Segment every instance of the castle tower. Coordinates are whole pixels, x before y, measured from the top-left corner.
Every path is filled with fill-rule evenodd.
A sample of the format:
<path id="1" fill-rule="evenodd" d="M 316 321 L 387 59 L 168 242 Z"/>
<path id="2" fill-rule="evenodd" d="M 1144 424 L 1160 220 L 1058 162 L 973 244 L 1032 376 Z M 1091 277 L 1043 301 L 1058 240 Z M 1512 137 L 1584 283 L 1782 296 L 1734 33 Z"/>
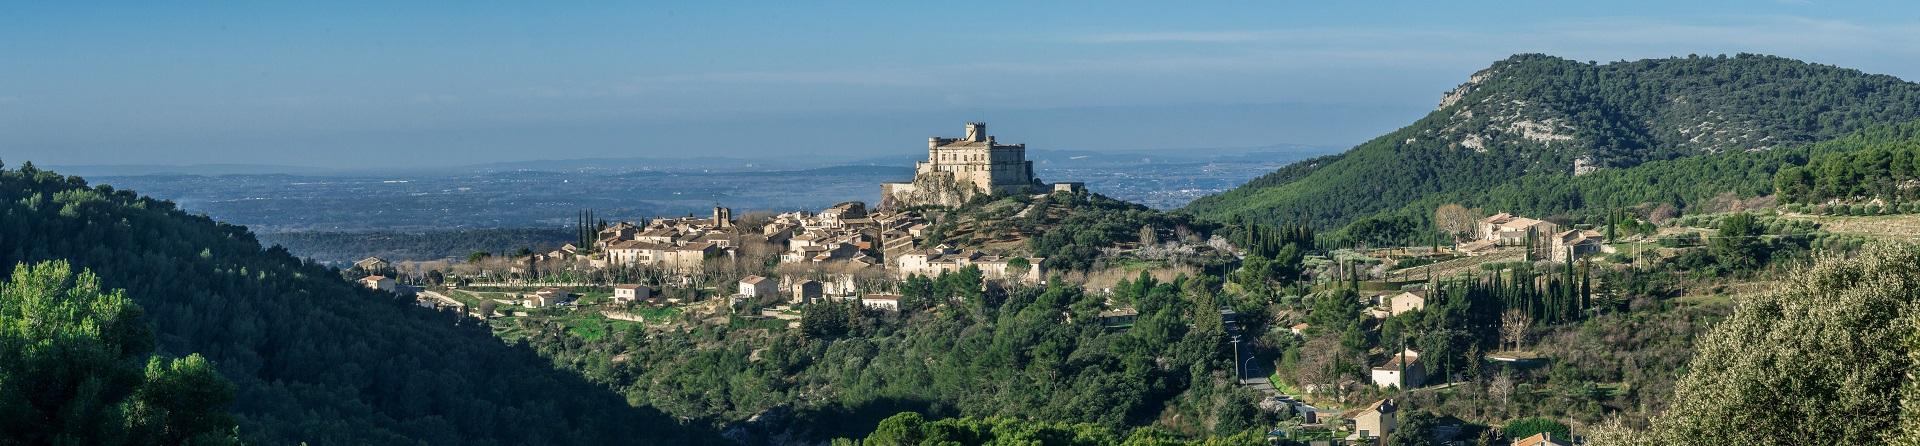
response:
<path id="1" fill-rule="evenodd" d="M 958 138 L 929 137 L 927 160 L 916 164 L 914 181 L 910 183 L 887 183 L 883 185 L 883 208 L 891 208 L 888 203 L 906 205 L 921 204 L 956 205 L 976 194 L 1027 193 L 1040 184 L 1033 174 L 1032 162 L 1025 159 L 1025 144 L 1002 144 L 989 134 L 984 122 L 967 122 L 963 136 Z"/>

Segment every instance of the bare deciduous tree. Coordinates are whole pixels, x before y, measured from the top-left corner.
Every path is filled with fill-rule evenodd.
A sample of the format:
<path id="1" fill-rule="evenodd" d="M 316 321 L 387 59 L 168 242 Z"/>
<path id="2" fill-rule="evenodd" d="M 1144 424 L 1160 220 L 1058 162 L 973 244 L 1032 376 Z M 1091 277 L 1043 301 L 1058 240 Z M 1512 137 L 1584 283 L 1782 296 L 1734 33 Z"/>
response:
<path id="1" fill-rule="evenodd" d="M 1504 371 L 1491 380 L 1488 386 L 1488 394 L 1493 397 L 1501 403 L 1503 408 L 1508 401 L 1517 387 L 1510 373 Z"/>
<path id="2" fill-rule="evenodd" d="M 1649 214 L 1648 220 L 1653 223 L 1660 224 L 1679 216 L 1679 209 L 1670 203 L 1661 203 L 1652 210 Z"/>
<path id="3" fill-rule="evenodd" d="M 1457 241 L 1474 230 L 1474 226 L 1479 218 L 1477 211 L 1468 209 L 1458 204 L 1450 203 L 1439 206 L 1436 210 L 1433 219 L 1436 228 L 1453 236 Z"/>
<path id="4" fill-rule="evenodd" d="M 1519 310 L 1508 310 L 1501 316 L 1501 340 L 1512 349 L 1518 349 L 1525 343 L 1532 320 L 1530 316 Z"/>

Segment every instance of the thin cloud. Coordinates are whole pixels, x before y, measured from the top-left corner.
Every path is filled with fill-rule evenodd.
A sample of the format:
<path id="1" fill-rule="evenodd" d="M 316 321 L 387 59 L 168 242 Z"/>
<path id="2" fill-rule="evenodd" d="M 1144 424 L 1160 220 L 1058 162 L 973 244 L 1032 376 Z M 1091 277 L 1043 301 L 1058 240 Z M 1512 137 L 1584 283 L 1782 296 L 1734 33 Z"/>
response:
<path id="1" fill-rule="evenodd" d="M 1327 28 L 1107 32 L 1067 36 L 1063 41 L 1081 44 L 1179 44 L 1283 47 L 1288 46 L 1314 46 L 1342 51 L 1374 49 L 1388 51 L 1439 48 L 1449 49 L 1511 47 L 1516 44 L 1533 45 L 1541 50 L 1564 49 L 1616 49 L 1620 52 L 1668 51 L 1697 52 L 1712 47 L 1740 47 L 1763 51 L 1889 51 L 1908 53 L 1920 47 L 1920 26 L 1905 24 L 1873 24 L 1792 16 L 1721 17 L 1716 23 L 1684 22 L 1627 17 L 1557 20 L 1498 31 L 1461 31 L 1432 28 L 1381 27 L 1367 28 Z M 1660 54 L 1641 54 L 1649 58 Z"/>

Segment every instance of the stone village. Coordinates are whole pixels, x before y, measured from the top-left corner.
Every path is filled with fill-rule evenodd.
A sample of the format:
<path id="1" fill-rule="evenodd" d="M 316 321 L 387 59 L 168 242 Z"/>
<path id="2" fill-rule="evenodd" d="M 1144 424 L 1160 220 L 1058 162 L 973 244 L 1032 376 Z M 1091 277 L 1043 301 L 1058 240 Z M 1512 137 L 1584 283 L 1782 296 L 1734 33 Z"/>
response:
<path id="1" fill-rule="evenodd" d="M 665 327 L 680 316 L 722 323 L 734 319 L 792 328 L 800 326 L 800 308 L 820 302 L 851 302 L 876 312 L 900 311 L 899 283 L 913 276 L 929 278 L 974 269 L 989 283 L 1041 284 L 1049 278 L 1044 258 L 978 249 L 963 249 L 939 242 L 927 210 L 956 207 L 983 196 L 1085 194 L 1082 183 L 1042 183 L 1035 175 L 1024 144 L 1003 144 L 987 133 L 985 123 L 973 122 L 959 138 L 929 137 L 927 159 L 917 163 L 912 181 L 880 184 L 882 201 L 875 209 L 860 201 L 843 202 L 821 210 L 738 216 L 728 207 L 715 205 L 708 215 L 657 218 L 641 222 L 588 222 L 583 240 L 548 251 L 448 265 L 425 274 L 427 284 L 398 285 L 396 264 L 376 257 L 361 260 L 345 271 L 365 287 L 415 296 L 421 305 L 483 319 L 541 314 L 575 314 Z M 1525 254 L 1525 258 L 1553 262 L 1611 251 L 1596 230 L 1562 229 L 1552 222 L 1500 213 L 1476 221 L 1471 236 L 1445 251 L 1414 248 L 1375 249 L 1366 254 L 1380 259 L 1373 277 L 1409 276 L 1411 269 L 1385 268 L 1394 262 L 1447 255 L 1462 261 Z M 1321 420 L 1321 408 L 1274 390 L 1264 377 L 1246 381 L 1271 395 L 1261 407 L 1294 412 L 1310 423 L 1336 422 L 1350 433 L 1348 440 L 1383 437 L 1395 430 L 1395 403 L 1389 398 Z M 1402 348 L 1369 365 L 1370 384 L 1382 388 L 1418 388 L 1429 381 L 1418 351 Z M 1416 284 L 1407 289 L 1372 292 L 1361 297 L 1371 317 L 1382 319 L 1425 308 L 1427 292 Z M 1111 305 L 1099 315 L 1105 325 L 1125 328 L 1137 313 L 1130 307 Z M 1288 329 L 1301 336 L 1310 326 L 1299 322 Z M 1562 444 L 1545 437 L 1532 444 Z M 1498 362 L 1520 360 L 1489 356 Z M 768 264 L 752 260 L 778 259 Z"/>

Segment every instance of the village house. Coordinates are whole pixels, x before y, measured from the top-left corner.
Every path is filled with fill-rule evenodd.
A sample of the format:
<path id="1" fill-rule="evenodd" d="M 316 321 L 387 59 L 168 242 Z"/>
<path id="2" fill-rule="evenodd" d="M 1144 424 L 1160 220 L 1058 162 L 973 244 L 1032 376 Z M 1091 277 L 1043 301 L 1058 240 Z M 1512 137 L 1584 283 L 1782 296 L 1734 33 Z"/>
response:
<path id="1" fill-rule="evenodd" d="M 1410 349 L 1405 349 L 1383 363 L 1372 366 L 1370 375 L 1373 382 L 1376 386 L 1406 389 L 1421 385 L 1425 378 L 1423 365 L 1418 361 L 1420 354 Z"/>
<path id="2" fill-rule="evenodd" d="M 1312 326 L 1310 324 L 1302 322 L 1293 325 L 1289 327 L 1290 333 L 1296 336 L 1305 336 L 1305 332 Z"/>
<path id="3" fill-rule="evenodd" d="M 1556 439 L 1550 432 L 1542 432 L 1531 436 L 1513 441 L 1510 446 L 1571 446 L 1571 443 Z"/>
<path id="4" fill-rule="evenodd" d="M 956 272 L 970 266 L 979 268 L 983 278 L 991 280 L 1008 280 L 1026 283 L 1037 283 L 1045 276 L 1041 266 L 1043 258 L 1024 259 L 988 255 L 978 251 L 960 251 L 943 246 L 931 249 L 915 251 L 899 256 L 895 262 L 893 272 L 896 277 L 902 279 L 914 275 L 926 277 L 937 277 L 946 273 Z"/>
<path id="5" fill-rule="evenodd" d="M 865 307 L 883 311 L 896 312 L 900 309 L 900 301 L 902 296 L 897 294 L 868 294 L 860 297 L 860 303 Z"/>
<path id="6" fill-rule="evenodd" d="M 655 243 L 651 243 L 632 240 L 628 240 L 606 244 L 603 249 L 608 263 L 615 266 L 655 265 L 664 257 L 664 253 L 669 246 Z"/>
<path id="7" fill-rule="evenodd" d="M 824 210 L 817 215 L 817 220 L 822 227 L 833 228 L 845 226 L 847 220 L 867 218 L 866 204 L 858 201 L 842 202 Z"/>
<path id="8" fill-rule="evenodd" d="M 821 299 L 825 296 L 823 283 L 818 281 L 808 279 L 796 282 L 792 284 L 791 302 L 797 304 L 809 304 L 817 301 Z"/>
<path id="9" fill-rule="evenodd" d="M 564 289 L 555 287 L 547 287 L 538 290 L 525 296 L 523 305 L 529 308 L 540 308 L 571 303 L 575 297 L 573 293 Z"/>
<path id="10" fill-rule="evenodd" d="M 639 230 L 638 226 L 628 222 L 617 222 L 599 230 L 596 234 L 596 247 L 603 249 L 609 244 L 617 242 L 630 240 Z"/>
<path id="11" fill-rule="evenodd" d="M 1382 444 L 1384 439 L 1392 434 L 1397 427 L 1396 416 L 1397 406 L 1392 399 L 1384 399 L 1375 402 L 1365 408 L 1351 411 L 1342 414 L 1341 418 L 1353 423 L 1353 431 L 1346 439 L 1350 444 Z"/>
<path id="12" fill-rule="evenodd" d="M 778 285 L 774 280 L 764 277 L 756 275 L 751 275 L 738 281 L 738 296 L 752 298 L 773 296 L 777 294 Z"/>
<path id="13" fill-rule="evenodd" d="M 1561 232 L 1553 235 L 1550 241 L 1549 260 L 1556 262 L 1565 262 L 1592 254 L 1603 252 L 1602 233 L 1594 230 L 1581 230 L 1575 229 Z"/>
<path id="14" fill-rule="evenodd" d="M 1558 226 L 1550 222 L 1524 217 L 1519 217 L 1506 213 L 1499 213 L 1481 220 L 1478 225 L 1480 239 L 1494 242 L 1499 245 L 1510 246 L 1526 244 L 1529 237 L 1546 237 L 1559 231 Z"/>
<path id="15" fill-rule="evenodd" d="M 719 256 L 725 252 L 711 243 L 692 243 L 663 250 L 663 258 L 659 260 L 658 265 L 670 271 L 681 272 L 699 271 L 707 258 Z"/>
<path id="16" fill-rule="evenodd" d="M 1121 308 L 1112 309 L 1101 311 L 1098 315 L 1103 327 L 1125 327 L 1134 324 L 1138 316 L 1138 311 L 1130 307 L 1123 307 Z"/>
<path id="17" fill-rule="evenodd" d="M 632 302 L 651 299 L 653 294 L 652 288 L 644 285 L 630 284 L 622 284 L 613 287 L 613 291 L 612 300 L 616 302 Z"/>
<path id="18" fill-rule="evenodd" d="M 383 271 L 387 269 L 391 266 L 390 262 L 376 256 L 370 256 L 354 263 L 353 266 L 363 271 Z"/>
<path id="19" fill-rule="evenodd" d="M 1397 316 L 1408 312 L 1422 310 L 1426 304 L 1426 291 L 1422 290 L 1416 290 L 1414 291 L 1406 291 L 1393 296 L 1387 300 L 1390 315 Z"/>
<path id="20" fill-rule="evenodd" d="M 673 228 L 667 227 L 659 227 L 657 228 L 651 228 L 633 235 L 630 240 L 646 243 L 661 244 L 670 244 L 680 241 L 681 233 Z"/>
<path id="21" fill-rule="evenodd" d="M 382 291 L 393 292 L 396 290 L 396 283 L 393 279 L 379 275 L 371 275 L 358 280 L 362 285 L 368 288 Z"/>

